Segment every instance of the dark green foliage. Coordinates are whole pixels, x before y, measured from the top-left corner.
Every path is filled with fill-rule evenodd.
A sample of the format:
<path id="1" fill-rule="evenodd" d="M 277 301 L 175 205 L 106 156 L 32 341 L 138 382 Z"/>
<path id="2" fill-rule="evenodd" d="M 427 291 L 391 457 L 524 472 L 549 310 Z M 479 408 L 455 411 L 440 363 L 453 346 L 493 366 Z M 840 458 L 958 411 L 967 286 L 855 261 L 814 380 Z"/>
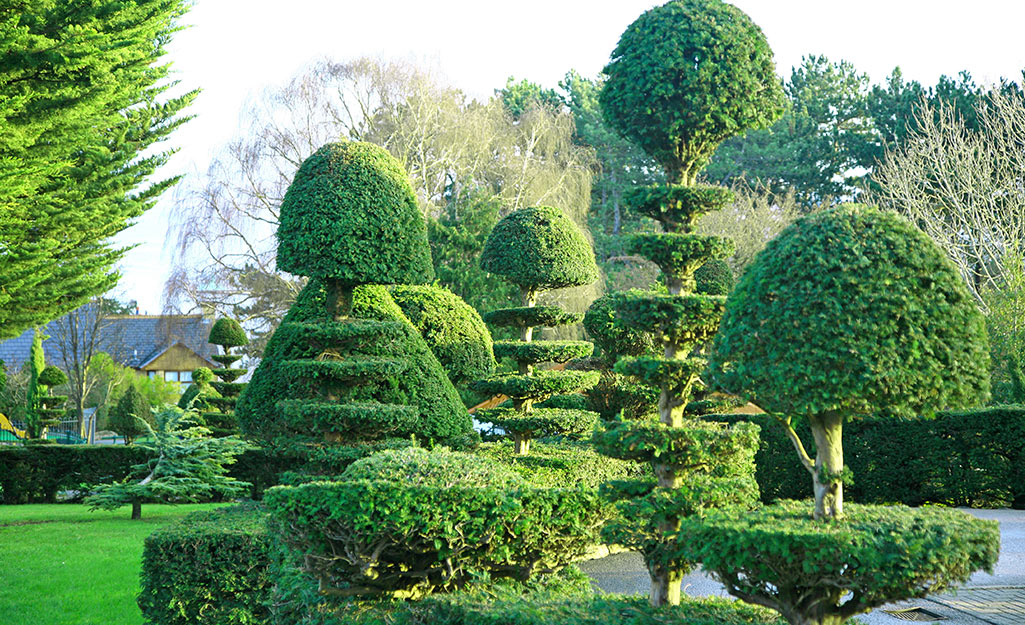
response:
<path id="1" fill-rule="evenodd" d="M 633 188 L 625 194 L 624 201 L 634 210 L 659 222 L 667 233 L 692 233 L 698 220 L 703 214 L 723 209 L 734 200 L 733 192 L 725 187 L 702 185 L 661 184 Z"/>
<path id="2" fill-rule="evenodd" d="M 631 291 L 606 294 L 593 302 L 584 316 L 583 323 L 588 335 L 601 351 L 602 358 L 611 365 L 619 356 L 635 356 L 654 353 L 656 349 L 653 334 L 649 331 L 631 326 L 620 321 L 616 311 L 622 297 L 640 294 L 640 291 Z"/>
<path id="3" fill-rule="evenodd" d="M 390 289 L 391 295 L 406 317 L 417 329 L 446 371 L 453 384 L 458 385 L 493 374 L 495 366 L 495 356 L 492 350 L 492 338 L 479 313 L 457 296 L 444 288 L 436 286 L 410 286 L 400 285 Z"/>
<path id="4" fill-rule="evenodd" d="M 591 246 L 578 227 L 557 208 L 541 206 L 518 209 L 498 222 L 489 236 L 481 256 L 481 266 L 485 271 L 501 275 L 526 291 L 538 291 L 590 284 L 598 279 L 599 275 Z"/>
<path id="5" fill-rule="evenodd" d="M 341 440 L 350 441 L 360 440 L 371 441 L 389 438 L 404 438 L 415 434 L 419 424 L 419 412 L 416 407 L 396 404 L 319 402 L 304 400 L 282 400 L 278 405 L 278 410 L 288 426 L 300 431 L 330 432 L 337 435 Z"/>
<path id="6" fill-rule="evenodd" d="M 209 625 L 255 625 L 268 622 L 271 591 L 275 582 L 269 571 L 273 537 L 268 533 L 265 522 L 266 514 L 259 505 L 247 504 L 189 515 L 175 524 L 161 528 L 146 538 L 142 559 L 141 586 L 138 603 L 148 622 L 166 625 L 204 624 Z"/>
<path id="7" fill-rule="evenodd" d="M 1003 406 L 966 412 L 941 413 L 933 419 L 894 420 L 858 419 L 845 425 L 845 463 L 851 471 L 853 481 L 845 485 L 844 490 L 853 500 L 864 503 L 901 503 L 913 506 L 934 503 L 953 506 L 1025 508 L 1025 407 Z M 763 501 L 767 503 L 777 499 L 803 499 L 812 495 L 807 472 L 794 459 L 793 447 L 782 425 L 770 415 L 710 415 L 708 419 L 729 422 L 749 420 L 759 425 L 761 442 L 756 458 L 756 475 Z M 802 422 L 795 424 L 795 431 L 812 454 L 815 448 L 808 425 Z"/>
<path id="8" fill-rule="evenodd" d="M 671 233 L 634 235 L 630 240 L 629 247 L 630 252 L 641 256 L 655 263 L 661 270 L 665 276 L 678 279 L 694 275 L 697 269 L 711 259 L 718 260 L 730 257 L 734 252 L 736 247 L 731 239 L 713 236 Z"/>
<path id="9" fill-rule="evenodd" d="M 510 308 L 495 310 L 484 314 L 483 318 L 486 323 L 498 327 L 513 327 L 518 328 L 542 326 L 547 327 L 554 327 L 579 323 L 583 317 L 579 314 L 566 311 L 557 306 L 538 306 L 534 307 L 526 307 Z"/>
<path id="10" fill-rule="evenodd" d="M 550 362 L 565 363 L 578 358 L 587 358 L 593 351 L 594 345 L 587 341 L 533 341 L 527 342 L 515 340 L 499 341 L 494 344 L 494 352 L 497 358 L 509 357 L 515 362 L 532 364 Z"/>
<path id="11" fill-rule="evenodd" d="M 606 122 L 639 146 L 666 169 L 673 181 L 691 182 L 699 169 L 705 165 L 720 142 L 751 127 L 765 127 L 783 112 L 784 96 L 775 71 L 772 53 L 760 29 L 741 10 L 718 0 L 675 0 L 645 12 L 625 30 L 604 72 L 609 76 L 599 97 Z"/>
<path id="12" fill-rule="evenodd" d="M 240 325 L 236 320 L 230 318 L 222 317 L 215 322 L 212 327 L 207 341 L 212 344 L 219 345 L 225 348 L 238 347 L 248 345 L 249 341 L 244 331 Z"/>
<path id="13" fill-rule="evenodd" d="M 528 412 L 522 412 L 516 409 L 498 408 L 479 412 L 478 419 L 493 424 L 510 434 L 531 438 L 567 434 L 582 434 L 591 432 L 598 417 L 597 413 L 585 410 L 537 407 Z"/>
<path id="14" fill-rule="evenodd" d="M 406 173 L 399 162 L 382 147 L 362 142 L 328 143 L 306 159 L 300 167 L 282 200 L 277 237 L 279 243 L 277 253 L 278 268 L 293 274 L 332 279 L 348 287 L 363 284 L 424 284 L 434 279 L 424 220 L 416 204 L 416 198 Z"/>
<path id="15" fill-rule="evenodd" d="M 689 394 L 690 389 L 696 378 L 705 369 L 706 361 L 700 358 L 674 359 L 668 359 L 648 357 L 625 357 L 616 362 L 614 369 L 615 373 L 632 377 L 644 384 L 666 390 L 675 395 L 682 395 Z"/>
<path id="16" fill-rule="evenodd" d="M 717 332 L 719 320 L 725 309 L 726 297 L 694 294 L 678 295 L 651 292 L 643 293 L 639 292 L 623 295 L 617 299 L 617 318 L 628 326 L 644 328 L 661 336 L 663 341 L 679 344 L 678 351 L 684 353 L 713 337 Z"/>
<path id="17" fill-rule="evenodd" d="M 364 345 L 365 357 L 401 360 L 408 364 L 403 374 L 394 379 L 392 386 L 356 393 L 352 400 L 357 402 L 374 401 L 415 406 L 421 411 L 416 434 L 422 438 L 439 440 L 469 432 L 472 426 L 471 420 L 443 369 L 416 330 L 406 319 L 384 287 L 357 287 L 354 292 L 353 316 L 362 320 L 358 323 L 365 324 L 367 320 L 399 323 L 396 339 L 383 346 Z M 262 360 L 235 408 L 242 430 L 251 438 L 288 447 L 296 441 L 315 443 L 321 440 L 317 433 L 293 428 L 282 418 L 276 402 L 287 399 L 316 399 L 320 390 L 308 381 L 289 378 L 282 369 L 286 361 L 316 357 L 321 352 L 310 345 L 307 323 L 325 322 L 325 292 L 321 281 L 311 280 L 300 294 L 281 325 L 269 341 Z M 395 328 L 391 323 L 376 327 Z M 362 452 L 351 459 L 362 457 Z"/>
<path id="18" fill-rule="evenodd" d="M 844 519 L 823 523 L 809 523 L 807 503 L 786 501 L 741 516 L 714 511 L 700 518 L 685 520 L 679 535 L 679 555 L 702 562 L 704 569 L 713 573 L 733 595 L 749 601 L 756 599 L 772 606 L 793 624 L 814 613 L 810 622 L 840 622 L 885 603 L 932 594 L 967 581 L 975 570 L 991 571 L 999 554 L 1000 536 L 997 522 L 980 520 L 960 511 L 931 507 L 914 509 L 903 507 L 849 506 Z"/>
<path id="19" fill-rule="evenodd" d="M 538 371 L 530 375 L 520 375 L 514 374 L 497 376 L 484 380 L 479 380 L 471 383 L 471 388 L 486 395 L 506 395 L 515 399 L 532 399 L 541 401 L 555 395 L 578 392 L 590 388 L 598 382 L 599 373 L 589 371 Z"/>
<path id="20" fill-rule="evenodd" d="M 342 361 L 320 360 L 289 360 L 281 362 L 281 371 L 287 378 L 301 378 L 311 381 L 323 381 L 349 386 L 374 383 L 383 378 L 397 376 L 406 369 L 407 364 L 401 360 L 380 358 L 350 358 Z"/>
<path id="21" fill-rule="evenodd" d="M 738 423 L 728 428 L 721 424 L 705 422 L 696 422 L 684 428 L 674 427 L 658 422 L 618 422 L 596 432 L 592 441 L 598 451 L 609 456 L 622 459 L 648 462 L 659 458 L 663 463 L 683 466 L 713 466 L 717 461 L 726 462 L 731 458 L 736 458 L 737 463 L 753 463 L 754 454 L 758 447 L 758 426 L 748 423 Z"/>
<path id="22" fill-rule="evenodd" d="M 117 285 L 115 267 L 127 248 L 113 248 L 114 235 L 135 222 L 177 178 L 150 179 L 175 150 L 157 145 L 189 118 L 180 114 L 196 96 L 196 90 L 169 99 L 165 93 L 177 82 L 169 78 L 170 63 L 161 63 L 165 48 L 191 3 L 181 0 L 164 0 L 65 2 L 44 0 L 29 2 L 5 2 L 0 9 L 0 48 L 5 56 L 0 71 L 0 226 L 4 251 L 0 259 L 0 338 L 18 337 L 25 329 L 57 318 Z"/>
<path id="23" fill-rule="evenodd" d="M 57 367 L 52 365 L 47 365 L 40 374 L 38 379 L 38 383 L 48 387 L 52 387 L 61 385 L 67 382 L 68 379 L 66 374 L 62 370 Z"/>
<path id="24" fill-rule="evenodd" d="M 152 458 L 148 450 L 134 445 L 56 445 L 48 446 L 0 447 L 0 504 L 54 503 L 59 493 L 77 493 L 81 483 L 95 484 L 123 480 L 134 465 L 143 464 Z M 294 468 L 299 462 L 273 455 L 259 448 L 250 448 L 237 456 L 237 462 L 230 466 L 229 475 L 239 480 L 253 484 L 252 496 L 258 498 L 267 487 L 278 483 L 278 474 Z M 78 494 L 67 499 L 71 502 L 82 495 Z"/>
<path id="25" fill-rule="evenodd" d="M 563 442 L 555 443 L 540 441 L 532 444 L 529 455 L 518 455 L 510 442 L 488 443 L 481 446 L 475 454 L 507 464 L 533 486 L 548 488 L 562 488 L 569 484 L 584 488 L 597 488 L 607 481 L 645 477 L 644 467 L 635 463 L 618 460 L 598 454 L 590 445 L 583 443 Z"/>
<path id="26" fill-rule="evenodd" d="M 735 282 L 732 270 L 726 261 L 719 259 L 711 259 L 694 272 L 694 277 L 696 284 L 696 293 L 720 296 L 727 296 L 733 289 Z"/>
<path id="27" fill-rule="evenodd" d="M 598 413 L 604 421 L 610 421 L 620 416 L 624 419 L 637 419 L 655 412 L 660 390 L 609 370 L 600 370 L 600 378 L 598 383 L 587 392 L 587 408 Z"/>
<path id="28" fill-rule="evenodd" d="M 731 296 L 709 363 L 713 381 L 722 389 L 748 397 L 766 411 L 794 416 L 836 411 L 844 415 L 885 414 L 895 416 L 929 415 L 943 409 L 973 407 L 985 401 L 989 390 L 987 341 L 984 322 L 955 267 L 926 235 L 898 215 L 859 205 L 849 205 L 807 216 L 784 230 L 750 265 Z"/>
<path id="29" fill-rule="evenodd" d="M 459 587 L 477 574 L 525 579 L 536 573 L 557 571 L 596 543 L 598 530 L 608 515 L 608 505 L 592 490 L 516 488 L 415 486 L 385 481 L 355 481 L 351 482 L 325 482 L 269 489 L 264 502 L 277 521 L 290 530 L 281 537 L 293 549 L 306 554 L 304 570 L 341 594 L 416 596 L 435 590 Z M 334 553 L 349 553 L 344 559 Z"/>
<path id="30" fill-rule="evenodd" d="M 415 447 L 381 452 L 355 462 L 347 468 L 340 478 L 345 481 L 366 480 L 384 480 L 410 486 L 426 486 L 443 488 L 472 486 L 509 489 L 524 486 L 524 480 L 518 473 L 500 463 L 474 455 L 450 451 L 443 448 L 431 450 Z"/>
<path id="31" fill-rule="evenodd" d="M 125 438 L 126 443 L 130 443 L 146 431 L 145 422 L 152 420 L 150 405 L 134 385 L 130 385 L 126 391 L 119 400 L 117 404 L 110 412 L 109 425 L 113 430 Z"/>

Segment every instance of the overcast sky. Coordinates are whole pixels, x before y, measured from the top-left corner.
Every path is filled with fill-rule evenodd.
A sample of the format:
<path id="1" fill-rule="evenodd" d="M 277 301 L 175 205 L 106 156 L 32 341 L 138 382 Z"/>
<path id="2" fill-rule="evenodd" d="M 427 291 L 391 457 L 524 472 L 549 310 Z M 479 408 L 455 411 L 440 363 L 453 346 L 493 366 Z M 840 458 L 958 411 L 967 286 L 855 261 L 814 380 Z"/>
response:
<path id="1" fill-rule="evenodd" d="M 279 86 L 312 60 L 325 57 L 343 60 L 365 55 L 418 60 L 438 66 L 450 81 L 474 97 L 487 97 L 511 75 L 554 87 L 570 68 L 590 77 L 600 72 L 624 28 L 642 12 L 660 2 L 629 0 L 518 0 L 514 3 L 483 0 L 292 0 L 286 4 L 278 0 L 198 0 L 184 21 L 192 26 L 174 36 L 168 56 L 183 86 L 204 91 L 189 111 L 197 117 L 171 136 L 170 144 L 181 149 L 160 175 L 191 174 L 204 170 L 213 155 L 239 130 L 238 115 L 243 103 L 268 87 Z M 832 60 L 848 60 L 879 83 L 898 65 L 906 78 L 933 85 L 939 76 L 968 69 L 978 82 L 993 82 L 1004 76 L 1018 80 L 1025 65 L 1025 51 L 1020 32 L 1025 20 L 1025 0 L 858 0 L 734 0 L 763 30 L 775 54 L 778 74 L 787 75 L 805 54 L 824 54 Z M 138 245 L 122 263 L 123 278 L 116 293 L 123 299 L 137 299 L 145 312 L 159 312 L 162 286 L 172 259 L 164 244 L 173 192 L 168 192 L 155 208 L 117 238 L 121 245 Z"/>

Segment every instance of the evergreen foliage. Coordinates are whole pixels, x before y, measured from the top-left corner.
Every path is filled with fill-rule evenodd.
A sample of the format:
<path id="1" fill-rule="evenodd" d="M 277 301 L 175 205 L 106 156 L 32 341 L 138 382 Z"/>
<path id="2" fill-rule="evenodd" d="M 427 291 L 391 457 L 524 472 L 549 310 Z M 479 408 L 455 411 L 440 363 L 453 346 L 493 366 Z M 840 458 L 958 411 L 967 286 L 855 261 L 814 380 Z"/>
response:
<path id="1" fill-rule="evenodd" d="M 216 496 L 228 498 L 242 496 L 248 492 L 250 484 L 227 476 L 228 466 L 235 462 L 235 456 L 246 449 L 247 444 L 234 437 L 210 438 L 208 429 L 195 425 L 191 419 L 194 413 L 169 407 L 155 415 L 156 429 L 143 422 L 148 438 L 136 444 L 151 453 L 151 460 L 133 467 L 131 476 L 122 481 L 108 484 L 82 485 L 92 493 L 84 501 L 92 509 L 114 510 L 126 505 L 132 505 L 132 519 L 141 519 L 141 504 L 147 502 L 178 503 L 208 501 Z"/>
<path id="2" fill-rule="evenodd" d="M 36 328 L 33 334 L 33 339 L 30 349 L 30 355 L 28 363 L 29 375 L 29 380 L 26 398 L 25 415 L 26 419 L 26 434 L 29 439 L 41 439 L 46 427 L 54 423 L 43 411 L 44 407 L 41 399 L 46 395 L 46 386 L 39 380 L 45 368 L 45 357 L 42 342 L 46 337 L 40 329 Z"/>
<path id="3" fill-rule="evenodd" d="M 241 347 L 249 344 L 249 340 L 241 326 L 236 320 L 227 317 L 223 317 L 216 320 L 212 327 L 207 341 L 212 344 L 219 345 L 225 348 L 237 347 Z"/>
<path id="4" fill-rule="evenodd" d="M 222 366 L 209 372 L 218 377 L 218 381 L 209 381 L 210 387 L 214 391 L 203 398 L 204 408 L 209 408 L 202 413 L 202 418 L 214 436 L 227 436 L 240 433 L 234 411 L 238 397 L 247 384 L 235 382 L 249 371 L 244 368 L 232 368 L 232 364 L 243 356 L 232 352 L 232 348 L 243 347 L 249 343 L 248 339 L 240 324 L 232 318 L 220 318 L 214 323 L 207 342 L 221 347 L 221 353 L 211 357 Z"/>
<path id="5" fill-rule="evenodd" d="M 721 259 L 711 259 L 695 271 L 694 276 L 696 284 L 696 292 L 711 295 L 727 296 L 733 289 L 735 282 L 733 273 L 727 262 Z"/>
<path id="6" fill-rule="evenodd" d="M 478 312 L 459 297 L 443 287 L 399 285 L 390 289 L 390 294 L 405 316 L 416 328 L 446 371 L 451 382 L 458 386 L 493 373 L 496 366 L 491 335 Z"/>
<path id="7" fill-rule="evenodd" d="M 534 371 L 538 363 L 564 363 L 591 355 L 594 345 L 585 341 L 533 341 L 533 327 L 566 325 L 579 322 L 581 317 L 568 313 L 557 306 L 535 306 L 538 294 L 547 290 L 589 284 L 599 277 L 593 251 L 582 231 L 558 209 L 542 206 L 516 210 L 501 220 L 490 234 L 481 257 L 481 266 L 484 270 L 501 275 L 521 289 L 524 307 L 496 310 L 485 316 L 489 323 L 502 327 L 520 328 L 520 341 L 499 341 L 494 347 L 497 358 L 507 357 L 516 362 L 519 373 L 480 379 L 470 385 L 473 390 L 484 395 L 505 395 L 513 399 L 513 409 L 482 410 L 477 417 L 499 427 L 512 437 L 516 454 L 527 455 L 533 438 L 554 434 L 578 435 L 590 430 L 599 415 L 589 411 L 551 408 L 535 409 L 534 404 L 557 395 L 575 393 L 594 386 L 600 377 L 596 372 L 576 371 Z"/>
<path id="8" fill-rule="evenodd" d="M 671 182 L 691 185 L 720 142 L 749 128 L 767 126 L 783 112 L 784 96 L 775 70 L 772 52 L 759 28 L 742 11 L 719 0 L 674 0 L 641 14 L 624 32 L 604 72 L 608 77 L 599 98 L 606 122 L 639 146 L 666 170 Z"/>
<path id="9" fill-rule="evenodd" d="M 109 426 L 124 438 L 126 444 L 130 444 L 138 437 L 146 432 L 146 423 L 151 417 L 151 408 L 146 400 L 134 385 L 130 385 L 121 397 L 115 407 L 110 411 Z"/>
<path id="10" fill-rule="evenodd" d="M 151 206 L 177 178 L 144 182 L 167 160 L 172 151 L 153 149 L 188 118 L 180 113 L 196 96 L 195 91 L 161 101 L 161 95 L 176 82 L 168 81 L 170 64 L 157 65 L 189 4 L 183 0 L 96 1 L 87 3 L 43 1 L 7 3 L 0 9 L 0 46 L 5 54 L 0 73 L 0 215 L 3 254 L 0 258 L 0 339 L 18 336 L 28 327 L 54 319 L 113 287 L 118 276 L 111 270 L 126 250 L 109 248 L 108 240 Z"/>

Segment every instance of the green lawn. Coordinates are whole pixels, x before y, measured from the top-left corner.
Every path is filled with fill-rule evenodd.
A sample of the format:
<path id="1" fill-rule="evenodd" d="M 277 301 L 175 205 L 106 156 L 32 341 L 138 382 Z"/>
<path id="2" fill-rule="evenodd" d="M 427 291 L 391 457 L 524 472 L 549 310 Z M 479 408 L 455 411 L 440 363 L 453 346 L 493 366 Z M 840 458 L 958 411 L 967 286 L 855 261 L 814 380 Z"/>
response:
<path id="1" fill-rule="evenodd" d="M 140 625 L 144 620 L 135 600 L 139 584 L 139 573 L 144 538 L 155 530 L 193 511 L 212 508 L 224 504 L 170 505 L 143 504 L 141 521 L 130 521 L 130 506 L 114 512 L 90 512 L 83 504 L 0 506 L 0 625 Z"/>

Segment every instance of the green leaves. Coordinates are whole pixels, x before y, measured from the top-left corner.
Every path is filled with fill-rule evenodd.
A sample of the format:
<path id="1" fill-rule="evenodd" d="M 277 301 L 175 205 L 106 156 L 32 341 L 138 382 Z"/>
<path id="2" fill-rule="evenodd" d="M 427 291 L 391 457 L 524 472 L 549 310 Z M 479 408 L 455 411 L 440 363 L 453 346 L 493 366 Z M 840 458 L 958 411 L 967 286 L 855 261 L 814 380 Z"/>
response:
<path id="1" fill-rule="evenodd" d="M 519 363 L 527 363 L 531 364 L 548 362 L 565 363 L 578 358 L 587 358 L 593 351 L 594 345 L 587 341 L 533 341 L 527 342 L 515 340 L 499 341 L 494 343 L 495 356 L 499 358 L 508 357 Z"/>
<path id="2" fill-rule="evenodd" d="M 514 327 L 518 328 L 542 326 L 547 327 L 555 327 L 565 325 L 570 325 L 580 322 L 581 315 L 566 311 L 558 306 L 538 306 L 530 307 L 506 308 L 492 311 L 484 314 L 483 318 L 485 322 L 497 327 Z"/>
<path id="3" fill-rule="evenodd" d="M 734 195 L 731 190 L 720 186 L 669 184 L 652 185 L 636 187 L 627 191 L 624 197 L 625 203 L 634 210 L 659 222 L 668 233 L 692 233 L 697 221 L 702 215 L 724 208 L 734 200 Z"/>
<path id="4" fill-rule="evenodd" d="M 597 384 L 600 376 L 598 372 L 592 371 L 537 371 L 530 375 L 503 375 L 471 383 L 470 387 L 477 392 L 487 395 L 506 395 L 515 399 L 530 399 L 541 401 L 553 396 L 585 390 Z"/>
<path id="5" fill-rule="evenodd" d="M 521 435 L 532 438 L 562 434 L 579 434 L 590 432 L 598 418 L 597 413 L 591 411 L 556 408 L 535 408 L 528 412 L 521 412 L 517 410 L 501 408 L 481 411 L 477 415 L 480 421 L 491 423 L 511 434 Z"/>

